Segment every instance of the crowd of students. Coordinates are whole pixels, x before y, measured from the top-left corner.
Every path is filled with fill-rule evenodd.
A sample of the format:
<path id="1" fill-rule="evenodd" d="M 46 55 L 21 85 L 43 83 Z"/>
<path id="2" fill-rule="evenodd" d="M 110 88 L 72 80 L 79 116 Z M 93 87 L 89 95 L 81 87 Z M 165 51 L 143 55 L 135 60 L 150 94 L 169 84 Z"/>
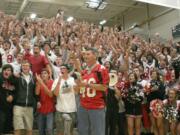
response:
<path id="1" fill-rule="evenodd" d="M 64 21 L 63 11 L 59 11 L 56 17 L 49 19 L 42 18 L 36 19 L 25 18 L 21 20 L 16 19 L 15 16 L 9 15 L 0 12 L 0 54 L 1 58 L 0 93 L 0 134 L 6 133 L 13 130 L 15 135 L 20 135 L 22 129 L 26 129 L 28 135 L 32 135 L 34 118 L 34 114 L 38 112 L 37 122 L 40 135 L 53 135 L 55 128 L 58 135 L 72 134 L 74 126 L 77 126 L 79 135 L 135 135 L 145 134 L 164 135 L 168 133 L 172 135 L 180 134 L 179 114 L 180 108 L 179 94 L 180 86 L 180 44 L 175 43 L 171 40 L 166 43 L 162 43 L 158 40 L 160 35 L 156 34 L 156 40 L 145 40 L 139 36 L 131 33 L 122 31 L 119 27 L 100 27 L 96 25 L 85 22 L 79 22 L 75 20 L 68 22 Z"/>

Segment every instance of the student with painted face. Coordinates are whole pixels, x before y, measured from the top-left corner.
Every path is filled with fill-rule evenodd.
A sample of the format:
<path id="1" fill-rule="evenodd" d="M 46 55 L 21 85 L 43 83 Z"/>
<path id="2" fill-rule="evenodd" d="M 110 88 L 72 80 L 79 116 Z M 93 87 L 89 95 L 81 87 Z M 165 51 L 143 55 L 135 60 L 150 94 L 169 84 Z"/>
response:
<path id="1" fill-rule="evenodd" d="M 5 132 L 8 132 L 8 130 L 12 130 L 11 128 L 12 116 L 13 100 L 14 100 L 15 88 L 16 88 L 14 79 L 13 78 L 13 69 L 11 65 L 7 64 L 2 67 L 2 73 L 0 75 L 0 135 Z"/>

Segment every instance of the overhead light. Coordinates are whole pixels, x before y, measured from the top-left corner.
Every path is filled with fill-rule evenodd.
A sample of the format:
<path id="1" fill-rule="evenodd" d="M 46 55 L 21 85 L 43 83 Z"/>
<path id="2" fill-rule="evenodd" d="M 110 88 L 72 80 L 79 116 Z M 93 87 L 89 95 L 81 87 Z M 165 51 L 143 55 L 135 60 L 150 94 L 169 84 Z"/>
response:
<path id="1" fill-rule="evenodd" d="M 98 0 L 90 0 L 85 3 L 88 4 L 88 7 L 93 8 L 97 8 L 99 6 L 99 2 L 101 1 Z"/>
<path id="2" fill-rule="evenodd" d="M 103 9 L 107 6 L 107 2 L 103 2 L 99 5 L 98 9 L 102 10 Z"/>
<path id="3" fill-rule="evenodd" d="M 67 22 L 71 22 L 74 18 L 71 16 L 67 18 Z"/>
<path id="4" fill-rule="evenodd" d="M 35 19 L 37 15 L 38 14 L 32 13 L 30 16 L 31 19 Z"/>
<path id="5" fill-rule="evenodd" d="M 104 9 L 106 6 L 107 4 L 108 3 L 104 2 L 104 0 L 87 0 L 86 3 L 88 8 L 99 9 Z"/>
<path id="6" fill-rule="evenodd" d="M 101 20 L 103 21 L 99 21 L 101 22 L 98 24 L 103 25 L 108 21 L 105 20 Z"/>
<path id="7" fill-rule="evenodd" d="M 138 27 L 140 26 L 136 23 L 134 23 L 131 27 L 131 29 L 133 29 L 137 27 Z"/>

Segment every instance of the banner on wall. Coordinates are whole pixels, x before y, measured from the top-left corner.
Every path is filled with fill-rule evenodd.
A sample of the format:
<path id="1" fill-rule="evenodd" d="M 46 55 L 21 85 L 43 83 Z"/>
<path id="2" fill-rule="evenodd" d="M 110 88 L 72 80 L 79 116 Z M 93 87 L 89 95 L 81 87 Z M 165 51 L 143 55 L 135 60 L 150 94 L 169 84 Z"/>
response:
<path id="1" fill-rule="evenodd" d="M 147 3 L 156 5 L 163 6 L 171 8 L 180 9 L 180 0 L 135 0 L 137 1 Z"/>

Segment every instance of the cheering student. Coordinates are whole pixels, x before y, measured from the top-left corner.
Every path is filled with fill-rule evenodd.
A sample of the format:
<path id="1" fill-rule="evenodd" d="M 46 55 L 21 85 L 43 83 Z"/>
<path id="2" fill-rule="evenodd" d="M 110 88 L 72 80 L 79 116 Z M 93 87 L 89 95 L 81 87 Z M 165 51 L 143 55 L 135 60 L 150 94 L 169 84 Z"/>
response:
<path id="1" fill-rule="evenodd" d="M 107 97 L 106 100 L 106 135 L 115 135 L 116 131 L 116 128 L 118 124 L 118 120 L 119 116 L 118 114 L 119 110 L 118 102 L 119 98 L 119 96 L 117 96 L 117 91 L 118 91 L 115 85 L 116 84 L 109 84 Z M 116 74 L 117 76 L 117 74 L 116 70 L 111 70 L 112 76 L 110 73 L 110 79 L 114 77 L 114 79 Z"/>
<path id="2" fill-rule="evenodd" d="M 2 73 L 0 75 L 0 135 L 3 133 L 8 132 L 10 131 L 12 126 L 11 127 L 12 115 L 13 102 L 14 98 L 15 90 L 16 87 L 15 82 L 13 78 L 13 67 L 9 64 L 7 64 L 2 67 Z"/>
<path id="3" fill-rule="evenodd" d="M 180 101 L 178 100 L 177 99 L 177 90 L 172 88 L 168 91 L 168 99 L 166 99 L 163 101 L 164 105 L 164 116 L 165 118 L 168 122 L 169 128 L 170 126 L 170 131 L 171 135 L 176 135 L 176 125 L 178 112 L 180 111 L 179 108 L 180 110 L 179 106 L 180 108 Z"/>
<path id="4" fill-rule="evenodd" d="M 137 75 L 134 73 L 130 73 L 129 76 L 129 87 L 127 89 L 127 97 L 125 99 L 125 106 L 127 119 L 128 131 L 128 135 L 133 135 L 134 133 L 134 126 L 135 128 L 135 133 L 136 135 L 140 135 L 141 126 L 141 122 L 142 114 L 141 104 L 143 100 L 144 94 L 141 85 L 137 83 Z"/>
<path id="5" fill-rule="evenodd" d="M 75 114 L 77 110 L 76 105 L 75 98 L 75 94 L 74 89 L 75 83 L 74 78 L 69 75 L 70 69 L 69 65 L 63 64 L 65 65 L 61 65 L 60 69 L 61 73 L 60 72 L 61 76 L 58 77 L 54 82 L 52 86 L 52 89 L 53 93 L 56 97 L 56 110 L 55 119 L 56 123 L 57 135 L 62 135 L 67 134 L 69 135 L 73 133 L 73 128 L 75 121 Z"/>
<path id="6" fill-rule="evenodd" d="M 123 72 L 119 71 L 118 74 L 118 81 L 116 85 L 117 90 L 116 88 L 115 93 L 116 93 L 115 95 L 118 100 L 118 109 L 119 107 L 118 114 L 118 135 L 125 135 L 125 130 L 126 126 L 125 125 L 127 124 L 124 124 L 126 120 L 124 119 L 126 119 L 125 116 L 125 106 L 123 98 L 124 98 L 123 91 L 124 91 L 126 87 L 126 83 L 127 83 L 125 79 L 124 80 L 124 76 L 125 76 Z"/>
<path id="7" fill-rule="evenodd" d="M 150 92 L 147 96 L 147 100 L 149 105 L 152 105 L 150 106 L 151 110 L 149 110 L 150 112 L 150 118 L 153 129 L 153 131 L 154 135 L 164 135 L 163 119 L 162 114 L 162 109 L 159 108 L 163 108 L 162 107 L 161 103 L 164 98 L 165 93 L 165 89 L 164 85 L 160 80 L 160 76 L 156 70 L 153 70 L 151 74 L 152 81 L 151 79 L 150 84 Z M 160 107 L 157 107 L 158 106 Z"/>
<path id="8" fill-rule="evenodd" d="M 39 95 L 39 99 L 40 99 L 38 103 L 37 104 L 39 116 L 38 114 L 38 120 L 39 134 L 42 135 L 53 135 L 53 122 L 54 116 L 53 116 L 55 109 L 55 104 L 53 94 L 51 90 L 52 84 L 53 84 L 53 80 L 50 79 L 49 73 L 47 69 L 43 69 L 41 72 L 41 76 L 40 76 L 36 74 L 37 83 L 36 88 L 36 95 Z"/>
<path id="9" fill-rule="evenodd" d="M 2 57 L 2 64 L 4 65 L 5 64 L 9 64 L 13 62 L 14 62 L 14 58 L 16 55 L 17 54 L 18 54 L 20 50 L 19 45 L 17 45 L 17 46 L 13 48 L 11 42 L 9 40 L 5 40 L 3 44 L 2 49 L 0 46 L 0 53 Z"/>
<path id="10" fill-rule="evenodd" d="M 22 53 L 18 53 L 15 61 L 11 63 L 11 64 L 13 68 L 15 77 L 16 76 L 20 76 L 19 75 L 21 71 L 21 63 L 23 60 L 23 54 Z"/>
<path id="11" fill-rule="evenodd" d="M 31 73 L 31 68 L 30 63 L 26 60 L 22 62 L 21 67 L 22 71 L 20 75 L 21 76 L 17 78 L 17 88 L 14 101 L 13 116 L 13 123 L 15 132 L 14 133 L 15 135 L 19 135 L 21 134 L 21 130 L 25 129 L 28 135 L 32 135 L 33 129 L 33 122 L 34 118 L 33 113 L 33 107 L 35 99 L 37 99 L 35 93 L 35 81 Z"/>
<path id="12" fill-rule="evenodd" d="M 33 48 L 33 55 L 31 54 L 28 53 L 30 52 L 26 52 L 24 56 L 25 59 L 28 60 L 31 65 L 33 75 L 37 74 L 35 73 L 40 74 L 42 69 L 45 68 L 47 68 L 51 78 L 52 76 L 52 74 L 50 65 L 46 57 L 40 54 L 41 48 L 40 50 L 40 46 L 36 45 L 34 45 Z"/>
<path id="13" fill-rule="evenodd" d="M 81 79 L 77 84 L 81 89 L 80 92 L 80 105 L 78 109 L 78 130 L 80 135 L 90 135 L 90 133 L 94 135 L 105 135 L 105 97 L 107 90 L 109 81 L 109 77 L 107 69 L 103 66 L 98 63 L 97 60 L 98 53 L 96 49 L 94 48 L 87 48 L 83 56 L 84 60 L 87 64 L 87 68 L 81 72 L 82 81 Z"/>
<path id="14" fill-rule="evenodd" d="M 151 125 L 150 123 L 150 119 L 148 113 L 148 109 L 147 98 L 148 97 L 144 96 L 141 107 L 142 109 L 142 124 L 145 130 L 144 130 L 148 135 L 148 133 L 150 134 Z M 147 87 L 149 83 L 147 79 L 146 81 L 143 77 L 144 77 L 143 74 L 143 69 L 142 71 L 141 66 L 137 66 L 139 67 L 135 67 L 133 70 L 133 71 L 137 76 L 137 83 L 141 85 L 142 86 L 144 91 L 145 91 L 145 96 L 147 91 L 148 93 L 148 90 L 146 90 L 146 86 Z"/>

